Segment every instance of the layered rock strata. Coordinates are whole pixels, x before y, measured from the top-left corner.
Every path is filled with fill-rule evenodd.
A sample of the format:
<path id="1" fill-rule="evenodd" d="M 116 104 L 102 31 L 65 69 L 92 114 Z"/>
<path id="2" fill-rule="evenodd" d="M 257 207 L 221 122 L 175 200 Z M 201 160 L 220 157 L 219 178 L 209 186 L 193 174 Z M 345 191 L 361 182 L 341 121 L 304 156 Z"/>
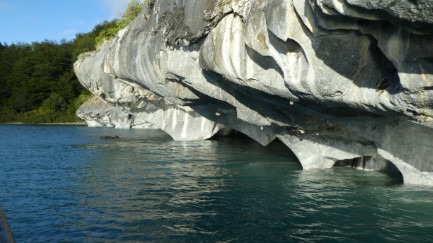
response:
<path id="1" fill-rule="evenodd" d="M 405 183 L 433 185 L 433 47 L 433 3 L 426 0 L 404 0 L 368 1 L 346 0 L 217 0 L 202 1 L 187 0 L 156 0 L 153 6 L 145 8 L 137 18 L 113 40 L 103 45 L 97 52 L 81 56 L 75 66 L 76 73 L 83 85 L 99 97 L 126 114 L 128 127 L 143 123 L 164 130 L 177 140 L 207 139 L 224 127 L 240 131 L 264 146 L 278 138 L 293 151 L 305 169 L 320 169 L 333 167 L 336 162 L 364 158 L 363 167 L 382 170 L 392 163 L 402 174 Z M 106 112 L 94 105 L 99 116 L 86 115 L 82 117 L 95 121 Z M 92 104 L 88 104 L 77 113 L 91 114 Z M 124 120 L 124 115 L 111 115 L 111 124 L 114 117 Z"/>

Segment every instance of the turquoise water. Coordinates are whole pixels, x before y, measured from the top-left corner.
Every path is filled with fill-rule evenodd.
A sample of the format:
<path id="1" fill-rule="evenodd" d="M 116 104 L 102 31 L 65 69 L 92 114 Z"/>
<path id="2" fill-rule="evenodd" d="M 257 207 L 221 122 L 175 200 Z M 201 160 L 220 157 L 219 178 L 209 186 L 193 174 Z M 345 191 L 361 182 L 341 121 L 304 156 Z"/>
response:
<path id="1" fill-rule="evenodd" d="M 399 179 L 380 173 L 341 168 L 326 170 L 302 171 L 300 165 L 282 144 L 263 147 L 247 139 L 241 138 L 194 142 L 174 142 L 160 131 L 134 130 L 120 130 L 71 126 L 42 126 L 0 125 L 0 201 L 5 211 L 17 242 L 141 242 L 145 241 L 166 242 L 293 242 L 305 241 L 382 242 L 386 241 L 407 242 L 433 242 L 433 188 L 401 185 Z M 104 140 L 99 137 L 104 135 L 119 135 L 119 140 Z"/>

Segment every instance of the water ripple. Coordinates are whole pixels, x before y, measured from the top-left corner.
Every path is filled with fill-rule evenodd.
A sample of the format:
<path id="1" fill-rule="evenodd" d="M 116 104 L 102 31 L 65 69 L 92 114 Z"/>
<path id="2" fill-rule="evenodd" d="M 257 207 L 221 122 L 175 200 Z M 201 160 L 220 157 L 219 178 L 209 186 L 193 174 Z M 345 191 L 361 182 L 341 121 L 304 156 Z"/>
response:
<path id="1" fill-rule="evenodd" d="M 339 168 L 327 170 L 302 171 L 299 164 L 287 149 L 279 143 L 268 147 L 262 147 L 248 140 L 236 140 L 224 139 L 216 141 L 188 142 L 175 142 L 161 132 L 141 130 L 94 129 L 81 127 L 23 126 L 0 126 L 0 164 L 2 171 L 0 178 L 0 198 L 18 242 L 141 242 L 146 241 L 169 242 L 206 242 L 210 241 L 237 242 L 357 241 L 366 242 L 377 241 L 430 242 L 433 229 L 432 188 L 401 186 L 396 179 L 380 173 Z M 119 140 L 100 140 L 101 135 L 120 135 Z"/>

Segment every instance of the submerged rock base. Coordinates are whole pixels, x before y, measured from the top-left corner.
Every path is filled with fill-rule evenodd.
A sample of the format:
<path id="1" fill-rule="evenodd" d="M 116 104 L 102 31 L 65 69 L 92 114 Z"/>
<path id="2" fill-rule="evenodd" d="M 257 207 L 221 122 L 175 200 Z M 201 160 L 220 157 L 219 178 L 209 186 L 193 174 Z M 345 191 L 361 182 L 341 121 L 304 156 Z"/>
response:
<path id="1" fill-rule="evenodd" d="M 222 129 L 233 129 L 245 134 L 264 146 L 278 138 L 293 151 L 305 169 L 318 169 L 331 168 L 337 163 L 358 158 L 369 158 L 364 166 L 380 170 L 391 163 L 402 173 L 405 183 L 433 185 L 433 47 L 433 3 L 429 1 L 390 0 L 384 1 L 331 0 L 222 0 L 194 1 L 156 0 L 152 6 L 146 8 L 135 20 L 114 39 L 102 45 L 98 51 L 81 55 L 74 68 L 81 83 L 98 97 L 84 105 L 77 113 L 90 124 L 117 127 L 147 127 L 163 129 L 176 140 L 198 140 L 210 138 Z"/>

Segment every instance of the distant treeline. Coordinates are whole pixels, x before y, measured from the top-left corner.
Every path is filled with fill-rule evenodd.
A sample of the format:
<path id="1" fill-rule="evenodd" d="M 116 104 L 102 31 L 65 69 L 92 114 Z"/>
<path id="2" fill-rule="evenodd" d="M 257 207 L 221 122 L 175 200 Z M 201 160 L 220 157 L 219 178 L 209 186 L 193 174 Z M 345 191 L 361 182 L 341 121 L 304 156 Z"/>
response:
<path id="1" fill-rule="evenodd" d="M 84 34 L 78 34 L 75 40 L 69 42 L 65 41 L 59 43 L 51 41 L 35 42 L 31 44 L 21 43 L 7 45 L 0 43 L 0 122 L 19 122 L 32 123 L 55 122 L 68 122 L 79 121 L 75 114 L 76 109 L 91 95 L 79 84 L 73 70 L 73 63 L 77 60 L 77 56 L 81 53 L 95 49 L 95 41 L 96 37 L 109 23 L 107 22 L 96 27 L 92 32 Z"/>
<path id="2" fill-rule="evenodd" d="M 91 32 L 77 34 L 75 40 L 69 41 L 55 42 L 51 41 L 35 42 L 31 44 L 22 43 L 12 44 L 0 44 L 0 123 L 13 122 L 36 123 L 65 122 L 74 122 L 79 120 L 75 113 L 79 106 L 91 97 L 91 94 L 82 87 L 74 74 L 73 65 L 79 54 L 94 50 L 99 43 L 114 36 L 118 30 L 126 26 L 139 12 L 144 4 L 139 1 L 133 0 L 119 20 L 107 21 L 96 26 Z"/>

